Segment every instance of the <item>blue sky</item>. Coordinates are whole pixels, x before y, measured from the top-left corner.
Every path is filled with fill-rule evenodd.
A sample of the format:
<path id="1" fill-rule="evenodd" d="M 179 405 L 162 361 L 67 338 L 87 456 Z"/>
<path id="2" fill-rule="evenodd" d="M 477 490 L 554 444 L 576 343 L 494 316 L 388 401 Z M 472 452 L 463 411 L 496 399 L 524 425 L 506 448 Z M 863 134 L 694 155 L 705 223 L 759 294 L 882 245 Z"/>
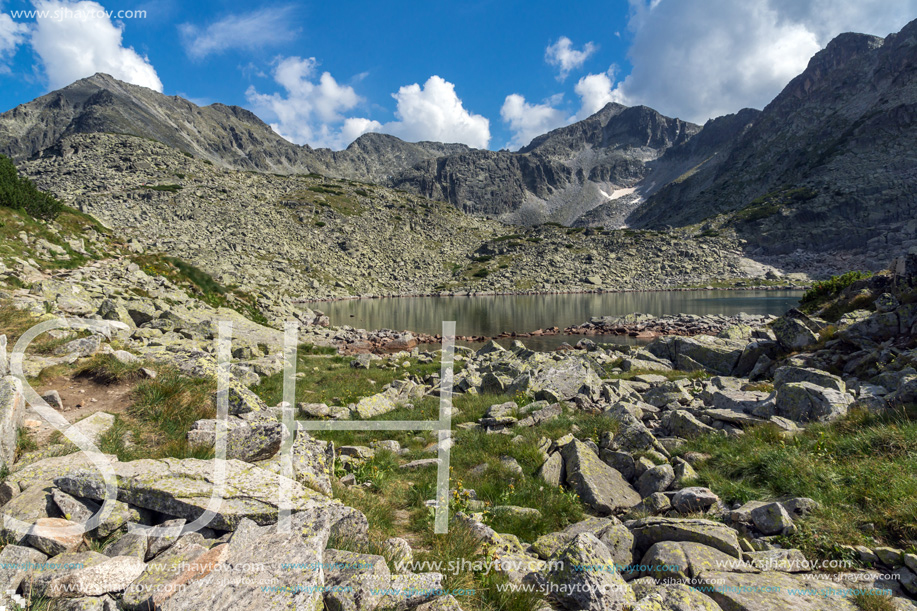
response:
<path id="1" fill-rule="evenodd" d="M 917 17 L 917 0 L 585 0 L 566 2 L 500 0 L 383 2 L 343 1 L 259 3 L 104 0 L 0 0 L 0 110 L 6 110 L 97 71 L 201 103 L 237 104 L 253 110 L 285 137 L 298 143 L 342 148 L 364 131 L 382 131 L 413 141 L 422 139 L 456 141 L 483 148 L 518 148 L 540 133 L 588 116 L 610 101 L 651 106 L 666 114 L 698 122 L 747 106 L 762 107 L 804 68 L 809 58 L 838 33 L 853 30 L 884 36 Z M 15 11 L 49 10 L 42 18 Z M 146 11 L 139 19 L 118 11 Z"/>

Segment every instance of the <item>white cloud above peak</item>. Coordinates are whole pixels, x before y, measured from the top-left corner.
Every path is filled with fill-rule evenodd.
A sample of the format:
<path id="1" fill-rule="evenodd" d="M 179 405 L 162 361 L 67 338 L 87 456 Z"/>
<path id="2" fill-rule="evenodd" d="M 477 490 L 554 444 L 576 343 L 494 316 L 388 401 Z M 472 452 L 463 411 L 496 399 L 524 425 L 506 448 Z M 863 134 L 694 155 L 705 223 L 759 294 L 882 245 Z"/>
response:
<path id="1" fill-rule="evenodd" d="M 267 117 L 275 131 L 290 141 L 315 147 L 344 148 L 361 135 L 368 132 L 384 132 L 412 142 L 425 140 L 466 144 L 478 148 L 486 148 L 490 140 L 489 121 L 485 117 L 468 112 L 456 93 L 454 85 L 438 76 L 432 76 L 422 85 L 416 83 L 402 87 L 391 96 L 396 100 L 395 120 L 385 123 L 362 117 L 345 117 L 346 113 L 366 102 L 351 86 L 338 83 L 329 72 L 324 72 L 316 79 L 317 61 L 313 58 L 289 57 L 276 62 L 273 72 L 274 81 L 283 88 L 284 93 L 262 94 L 252 85 L 245 94 L 255 111 Z"/>
<path id="2" fill-rule="evenodd" d="M 565 36 L 561 36 L 557 41 L 546 48 L 545 55 L 545 61 L 549 64 L 558 68 L 557 80 L 562 81 L 566 79 L 570 72 L 583 66 L 584 62 L 599 48 L 591 42 L 587 42 L 581 50 L 576 50 L 573 46 L 572 40 Z"/>
<path id="3" fill-rule="evenodd" d="M 272 128 L 286 139 L 297 143 L 338 148 L 343 144 L 344 134 L 333 125 L 345 121 L 344 113 L 356 107 L 362 100 L 351 86 L 339 84 L 329 72 L 324 72 L 315 80 L 318 64 L 315 58 L 302 58 L 293 56 L 277 60 L 273 72 L 274 81 L 284 89 L 284 93 L 262 94 L 252 85 L 246 92 L 246 97 L 255 110 L 273 120 Z M 348 133 L 355 131 L 355 124 L 348 126 Z"/>
<path id="4" fill-rule="evenodd" d="M 163 85 L 148 59 L 123 44 L 123 24 L 115 24 L 105 13 L 104 6 L 92 1 L 71 2 L 64 0 L 36 0 L 33 4 L 38 11 L 47 11 L 46 15 L 65 14 L 69 16 L 60 19 L 53 17 L 38 17 L 31 35 L 31 45 L 43 65 L 51 88 L 56 89 L 101 71 L 120 80 L 162 91 Z"/>
<path id="5" fill-rule="evenodd" d="M 461 99 L 456 94 L 455 85 L 434 74 L 422 86 L 417 83 L 401 87 L 393 96 L 397 102 L 396 116 L 398 120 L 386 124 L 379 130 L 409 141 L 427 140 L 451 143 L 463 143 L 475 148 L 486 148 L 490 140 L 489 120 L 481 115 L 474 114 L 465 109 Z"/>
<path id="6" fill-rule="evenodd" d="M 0 13 L 0 72 L 8 72 L 9 68 L 4 66 L 2 62 L 14 54 L 19 45 L 25 42 L 29 28 L 23 24 L 17 23 L 7 13 Z"/>
<path id="7" fill-rule="evenodd" d="M 734 112 L 744 107 L 762 108 L 775 97 L 790 80 L 804 70 L 811 56 L 841 32 L 851 31 L 882 35 L 898 30 L 917 14 L 917 0 L 890 2 L 886 0 L 698 0 L 688 3 L 675 0 L 630 0 L 631 14 L 629 26 L 634 40 L 628 54 L 633 71 L 615 87 L 615 97 L 627 104 L 646 104 L 668 115 L 700 123 L 710 118 Z"/>
<path id="8" fill-rule="evenodd" d="M 507 96 L 501 109 L 501 119 L 508 124 L 513 135 L 511 140 L 506 147 L 515 150 L 527 145 L 532 139 L 566 123 L 568 119 L 563 111 L 555 107 L 561 101 L 561 97 L 556 96 L 540 104 L 529 104 L 522 95 L 512 94 Z"/>
<path id="9" fill-rule="evenodd" d="M 293 6 L 260 9 L 249 13 L 229 15 L 205 27 L 187 23 L 179 26 L 179 31 L 187 54 L 194 59 L 200 59 L 232 49 L 252 50 L 290 41 L 296 37 L 299 30 L 293 27 Z"/>

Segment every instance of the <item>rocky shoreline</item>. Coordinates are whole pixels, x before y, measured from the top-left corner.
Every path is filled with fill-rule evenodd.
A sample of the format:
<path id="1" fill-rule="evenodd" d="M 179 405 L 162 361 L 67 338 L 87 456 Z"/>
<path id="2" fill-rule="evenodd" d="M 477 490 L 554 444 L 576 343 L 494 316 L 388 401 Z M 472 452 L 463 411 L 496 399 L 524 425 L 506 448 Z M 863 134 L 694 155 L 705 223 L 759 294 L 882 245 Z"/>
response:
<path id="1" fill-rule="evenodd" d="M 455 341 L 471 343 L 484 343 L 496 340 L 536 338 L 563 335 L 570 336 L 572 343 L 576 336 L 627 336 L 647 341 L 657 337 L 668 335 L 684 336 L 707 335 L 715 336 L 727 329 L 762 329 L 777 317 L 740 314 L 735 316 L 681 314 L 670 316 L 655 316 L 638 313 L 617 317 L 613 316 L 595 317 L 589 322 L 564 328 L 553 327 L 526 332 L 505 332 L 492 336 L 456 336 Z M 386 330 L 364 331 L 345 326 L 332 339 L 344 354 L 377 353 L 388 353 L 409 350 L 421 345 L 442 344 L 442 335 Z M 562 344 L 558 349 L 571 349 L 570 344 Z"/>
<path id="2" fill-rule="evenodd" d="M 759 285 L 716 287 L 711 286 L 701 287 L 691 287 L 615 289 L 574 290 L 560 291 L 510 291 L 506 292 L 482 291 L 443 292 L 423 293 L 387 294 L 380 295 L 371 294 L 309 299 L 292 299 L 293 303 L 308 305 L 309 304 L 349 301 L 383 299 L 421 298 L 462 297 L 519 296 L 571 295 L 588 294 L 618 294 L 674 292 L 711 291 L 803 291 L 809 288 L 809 284 L 768 285 Z"/>

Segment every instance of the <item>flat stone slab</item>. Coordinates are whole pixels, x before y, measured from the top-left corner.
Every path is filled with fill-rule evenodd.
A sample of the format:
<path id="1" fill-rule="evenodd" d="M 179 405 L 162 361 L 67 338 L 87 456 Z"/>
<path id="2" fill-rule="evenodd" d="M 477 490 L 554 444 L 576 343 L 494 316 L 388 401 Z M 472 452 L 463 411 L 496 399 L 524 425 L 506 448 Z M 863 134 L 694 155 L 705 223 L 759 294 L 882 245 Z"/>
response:
<path id="1" fill-rule="evenodd" d="M 634 533 L 636 550 L 641 555 L 658 542 L 694 542 L 714 548 L 736 558 L 742 558 L 737 532 L 721 523 L 702 519 L 686 519 L 659 517 L 651 517 L 624 523 Z"/>
<path id="2" fill-rule="evenodd" d="M 600 513 L 609 514 L 621 509 L 628 509 L 640 503 L 642 497 L 623 477 L 619 472 L 606 464 L 584 443 L 576 441 L 563 446 L 561 451 L 564 461 L 566 476 L 566 484 L 578 493 L 585 504 Z"/>
<path id="3" fill-rule="evenodd" d="M 113 465 L 118 487 L 118 499 L 136 506 L 192 521 L 200 517 L 208 507 L 215 488 L 214 466 L 220 463 L 225 470 L 225 479 L 220 502 L 215 505 L 213 520 L 206 526 L 219 530 L 234 530 L 242 518 L 248 518 L 261 525 L 276 523 L 278 515 L 279 493 L 282 483 L 290 489 L 291 510 L 295 512 L 308 510 L 331 503 L 326 497 L 308 489 L 296 482 L 239 460 L 216 461 L 212 460 L 167 458 L 160 460 L 146 459 Z M 99 500 L 105 499 L 106 486 L 99 473 L 92 471 L 80 471 L 55 478 L 55 484 L 63 490 L 76 496 Z"/>

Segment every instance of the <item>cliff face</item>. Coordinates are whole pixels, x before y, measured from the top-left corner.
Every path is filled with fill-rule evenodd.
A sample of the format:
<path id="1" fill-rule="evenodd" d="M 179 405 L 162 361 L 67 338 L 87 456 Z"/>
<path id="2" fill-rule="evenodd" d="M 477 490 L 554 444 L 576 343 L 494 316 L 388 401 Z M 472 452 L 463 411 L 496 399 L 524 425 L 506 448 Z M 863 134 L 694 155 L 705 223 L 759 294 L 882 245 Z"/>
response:
<path id="1" fill-rule="evenodd" d="M 600 224 L 617 227 L 629 211 L 640 202 L 652 162 L 659 159 L 666 150 L 688 141 L 701 130 L 699 126 L 663 116 L 650 108 L 609 104 L 593 116 L 539 137 L 517 153 L 476 151 L 426 161 L 396 175 L 391 183 L 433 198 L 449 201 L 458 208 L 468 213 L 493 215 L 512 223 L 534 224 L 550 221 L 573 224 L 585 214 L 600 206 L 610 211 Z"/>

